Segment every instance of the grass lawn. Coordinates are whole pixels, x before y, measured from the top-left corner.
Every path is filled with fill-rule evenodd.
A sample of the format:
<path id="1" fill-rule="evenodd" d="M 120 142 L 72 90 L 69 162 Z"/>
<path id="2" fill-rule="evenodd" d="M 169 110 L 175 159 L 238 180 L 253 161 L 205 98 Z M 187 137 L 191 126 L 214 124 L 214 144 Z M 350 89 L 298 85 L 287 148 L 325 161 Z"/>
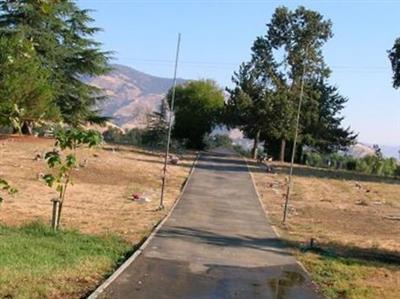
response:
<path id="1" fill-rule="evenodd" d="M 305 253 L 300 251 L 295 251 L 296 257 L 306 268 L 310 272 L 312 279 L 324 292 L 328 298 L 350 298 L 354 299 L 375 298 L 386 298 L 388 299 L 399 298 L 400 293 L 399 288 L 400 279 L 399 264 L 392 264 L 382 263 L 375 261 L 368 261 L 361 259 L 317 254 L 310 252 Z"/>
<path id="2" fill-rule="evenodd" d="M 256 185 L 271 221 L 289 247 L 310 273 L 314 281 L 323 291 L 328 298 L 364 299 L 385 298 L 400 298 L 400 221 L 396 220 L 400 213 L 400 180 L 373 176 L 344 171 L 338 171 L 300 166 L 294 168 L 294 187 L 291 198 L 287 225 L 281 225 L 282 214 L 287 181 L 288 164 L 274 163 L 275 174 L 267 174 L 260 165 L 249 161 Z M 309 248 L 310 238 L 315 239 L 316 245 L 314 249 Z"/>
<path id="3" fill-rule="evenodd" d="M 12 227 L 0 226 L 0 298 L 77 298 L 90 291 L 89 284 L 97 281 L 107 273 L 113 270 L 117 263 L 123 260 L 125 255 L 131 248 L 128 243 L 120 238 L 111 236 L 88 236 L 75 231 L 68 231 L 54 232 L 46 225 L 38 223 L 33 223 L 20 227 Z"/>

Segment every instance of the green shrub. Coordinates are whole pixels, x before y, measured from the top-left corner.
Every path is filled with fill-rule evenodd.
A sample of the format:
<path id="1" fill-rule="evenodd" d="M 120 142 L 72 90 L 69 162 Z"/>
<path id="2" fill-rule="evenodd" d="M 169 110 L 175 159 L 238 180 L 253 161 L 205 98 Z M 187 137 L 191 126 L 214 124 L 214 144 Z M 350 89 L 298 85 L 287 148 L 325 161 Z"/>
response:
<path id="1" fill-rule="evenodd" d="M 397 163 L 397 160 L 393 158 L 383 158 L 382 156 L 372 155 L 366 156 L 362 158 L 356 158 L 348 156 L 341 155 L 337 153 L 323 155 L 319 153 L 313 152 L 309 152 L 305 154 L 306 155 L 305 164 L 314 167 L 320 167 L 340 169 L 344 169 L 350 171 L 356 171 L 362 173 L 375 175 L 382 176 L 400 176 L 400 167 Z"/>
<path id="2" fill-rule="evenodd" d="M 321 155 L 317 153 L 311 152 L 307 154 L 306 163 L 308 165 L 314 167 L 323 167 L 323 159 Z"/>
<path id="3" fill-rule="evenodd" d="M 140 147 L 155 149 L 163 149 L 166 147 L 167 139 L 167 132 L 164 130 L 157 130 L 153 128 L 143 129 L 135 128 L 127 130 L 124 132 L 117 128 L 110 127 L 103 133 L 103 137 L 106 142 L 115 144 L 130 145 Z M 186 147 L 186 143 L 185 140 L 179 141 L 171 138 L 170 148 L 177 153 L 183 153 Z"/>

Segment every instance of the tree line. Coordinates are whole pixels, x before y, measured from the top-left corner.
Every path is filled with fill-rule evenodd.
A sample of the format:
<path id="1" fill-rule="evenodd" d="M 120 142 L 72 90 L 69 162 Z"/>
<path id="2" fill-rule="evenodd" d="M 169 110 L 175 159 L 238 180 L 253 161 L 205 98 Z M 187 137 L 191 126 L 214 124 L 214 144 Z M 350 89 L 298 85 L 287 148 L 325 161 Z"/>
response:
<path id="1" fill-rule="evenodd" d="M 325 61 L 322 49 L 333 35 L 332 22 L 319 13 L 301 6 L 293 10 L 283 6 L 276 9 L 266 27 L 265 34 L 256 38 L 251 48 L 251 57 L 240 65 L 232 77 L 233 87 L 224 90 L 211 80 L 192 81 L 177 87 L 175 117 L 173 136 L 191 147 L 200 148 L 205 146 L 204 137 L 218 124 L 224 124 L 230 128 L 240 128 L 247 137 L 255 140 L 252 152 L 256 157 L 259 145 L 262 141 L 267 152 L 276 159 L 287 160 L 290 146 L 292 146 L 300 91 L 305 93 L 300 115 L 300 138 L 295 155 L 299 161 L 306 146 L 322 153 L 332 153 L 345 148 L 355 142 L 357 135 L 349 128 L 343 127 L 341 113 L 348 99 L 340 93 L 339 88 L 328 83 L 331 71 Z M 111 70 L 108 63 L 112 53 L 103 51 L 101 45 L 92 36 L 101 29 L 93 26 L 90 10 L 82 9 L 72 0 L 40 1 L 23 0 L 11 1 L 0 0 L 0 125 L 11 127 L 15 133 L 31 134 L 35 125 L 42 123 L 63 123 L 73 127 L 90 122 L 98 123 L 106 120 L 95 107 L 105 98 L 101 90 L 85 83 L 85 78 L 104 74 Z M 400 37 L 388 52 L 393 70 L 393 87 L 400 87 Z M 153 116 L 151 132 L 145 138 L 162 138 L 167 124 L 162 116 Z M 171 92 L 166 98 L 171 101 Z"/>
<path id="2" fill-rule="evenodd" d="M 323 47 L 333 35 L 332 22 L 316 11 L 301 6 L 293 10 L 283 6 L 277 8 L 266 26 L 265 34 L 256 38 L 251 48 L 251 56 L 249 60 L 242 63 L 232 77 L 233 87 L 224 91 L 213 82 L 207 81 L 197 81 L 180 87 L 176 100 L 176 117 L 173 133 L 176 138 L 189 140 L 190 144 L 201 148 L 204 144 L 202 137 L 210 133 L 215 123 L 224 124 L 230 128 L 240 128 L 247 137 L 254 140 L 251 156 L 256 157 L 259 144 L 263 141 L 266 152 L 277 160 L 288 161 L 293 142 L 301 89 L 304 95 L 300 113 L 299 132 L 299 141 L 296 148 L 296 160 L 301 163 L 304 148 L 327 155 L 346 149 L 356 142 L 357 135 L 351 128 L 342 126 L 343 117 L 341 114 L 348 100 L 337 87 L 329 83 L 331 72 L 323 56 Z M 400 85 L 400 37 L 388 53 L 394 71 L 393 85 L 397 89 Z M 201 101 L 197 100 L 199 84 L 203 93 Z M 204 93 L 207 84 L 208 100 Z"/>
<path id="3" fill-rule="evenodd" d="M 324 60 L 322 47 L 332 36 L 332 23 L 316 11 L 308 10 L 302 6 L 292 11 L 285 7 L 278 7 L 266 27 L 265 35 L 257 37 L 251 49 L 251 59 L 242 63 L 232 77 L 233 87 L 227 89 L 227 100 L 223 100 L 222 89 L 216 105 L 215 121 L 226 125 L 230 128 L 240 128 L 247 137 L 254 140 L 252 155 L 256 157 L 260 142 L 264 142 L 264 146 L 269 154 L 282 161 L 287 159 L 289 146 L 293 143 L 295 122 L 300 90 L 304 90 L 304 100 L 301 111 L 300 132 L 300 141 L 297 148 L 299 158 L 305 145 L 324 152 L 333 152 L 347 147 L 354 142 L 357 136 L 351 129 L 342 127 L 343 118 L 339 115 L 348 100 L 338 92 L 338 88 L 329 84 L 328 80 L 331 72 Z M 177 112 L 174 132 L 176 137 L 183 137 L 182 128 L 186 129 L 188 121 L 178 115 L 188 101 L 187 97 L 194 91 L 188 90 L 184 98 L 177 94 Z M 192 135 L 188 130 L 184 130 L 186 138 L 201 139 Z M 204 118 L 212 123 L 211 113 L 205 113 Z M 204 129 L 203 133 L 209 133 L 213 126 Z M 192 117 L 187 113 L 183 113 L 187 119 Z M 191 109 L 200 110 L 199 106 Z M 209 86 L 210 90 L 217 87 Z M 189 85 L 186 89 L 191 89 Z"/>

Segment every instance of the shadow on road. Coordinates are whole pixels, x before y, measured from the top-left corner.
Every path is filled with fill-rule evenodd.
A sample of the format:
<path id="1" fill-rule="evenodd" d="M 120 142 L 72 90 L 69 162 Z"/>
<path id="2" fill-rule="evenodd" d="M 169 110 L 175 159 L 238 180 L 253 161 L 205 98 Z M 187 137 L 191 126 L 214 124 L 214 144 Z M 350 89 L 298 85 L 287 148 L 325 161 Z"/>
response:
<path id="1" fill-rule="evenodd" d="M 178 238 L 181 240 L 186 240 L 191 242 L 219 246 L 225 248 L 232 247 L 249 248 L 264 251 L 275 252 L 284 255 L 291 255 L 285 251 L 285 245 L 277 238 L 257 238 L 249 236 L 230 236 L 219 234 L 204 230 L 184 227 L 168 227 L 159 231 L 158 236 L 162 238 Z"/>

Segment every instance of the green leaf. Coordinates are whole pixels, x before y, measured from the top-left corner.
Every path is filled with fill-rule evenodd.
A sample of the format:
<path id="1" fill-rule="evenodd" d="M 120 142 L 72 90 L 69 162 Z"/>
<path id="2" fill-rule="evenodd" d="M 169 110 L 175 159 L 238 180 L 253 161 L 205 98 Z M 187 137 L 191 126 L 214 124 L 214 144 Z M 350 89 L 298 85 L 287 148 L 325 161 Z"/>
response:
<path id="1" fill-rule="evenodd" d="M 75 166 L 77 162 L 76 157 L 74 154 L 70 154 L 66 156 L 66 165 L 70 168 Z"/>
<path id="2" fill-rule="evenodd" d="M 57 165 L 61 164 L 61 159 L 60 154 L 56 151 L 46 152 L 45 158 L 47 161 L 48 165 L 50 168 L 54 168 Z"/>
<path id="3" fill-rule="evenodd" d="M 52 187 L 54 183 L 55 179 L 55 177 L 54 176 L 50 174 L 47 174 L 43 176 L 43 178 L 46 183 L 49 187 Z"/>
<path id="4" fill-rule="evenodd" d="M 83 143 L 88 145 L 89 147 L 93 147 L 98 145 L 102 143 L 103 139 L 102 140 L 102 136 L 98 131 L 92 130 L 88 130 L 85 135 L 84 138 Z"/>

